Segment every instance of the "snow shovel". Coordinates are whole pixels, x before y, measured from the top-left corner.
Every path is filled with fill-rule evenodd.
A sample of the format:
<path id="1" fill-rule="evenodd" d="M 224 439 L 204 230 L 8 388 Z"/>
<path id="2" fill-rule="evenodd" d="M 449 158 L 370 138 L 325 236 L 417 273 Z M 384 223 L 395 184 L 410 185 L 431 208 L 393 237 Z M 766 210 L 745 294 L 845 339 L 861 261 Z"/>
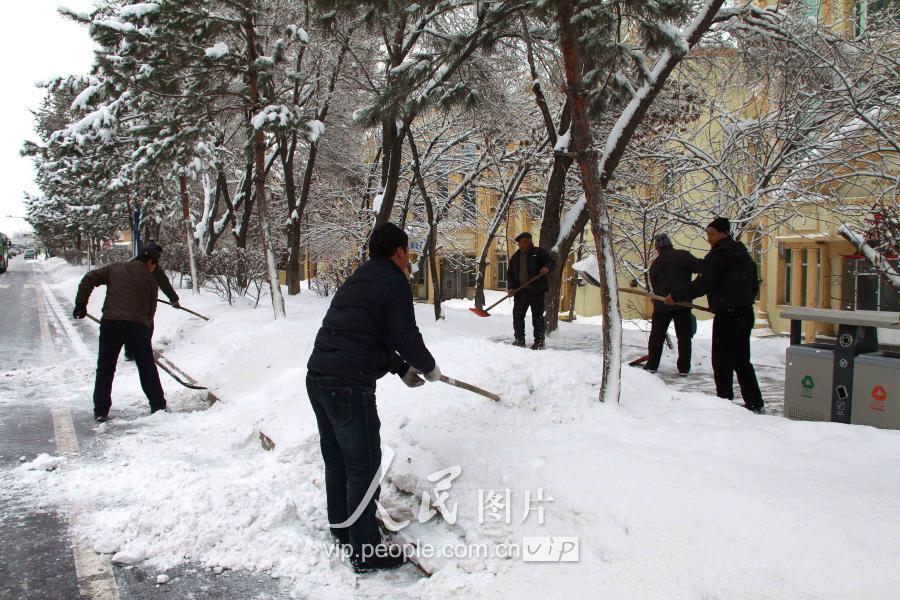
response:
<path id="1" fill-rule="evenodd" d="M 469 310 L 478 316 L 483 317 L 490 317 L 489 311 L 505 300 L 515 295 L 517 292 L 526 287 L 531 283 L 545 275 L 545 273 L 540 273 L 527 281 L 520 287 L 510 291 L 508 294 L 487 308 L 483 309 L 476 307 L 469 308 Z"/>
<path id="2" fill-rule="evenodd" d="M 657 295 L 641 289 L 625 288 L 619 287 L 618 291 L 651 298 L 651 299 L 664 302 L 665 301 L 665 297 Z M 711 313 L 714 312 L 708 308 L 688 302 L 676 302 L 674 306 L 689 308 Z"/>
<path id="3" fill-rule="evenodd" d="M 206 401 L 211 405 L 219 400 L 217 396 L 206 388 L 200 385 L 164 357 L 158 352 L 154 351 L 154 360 L 155 364 L 183 386 L 190 389 L 197 390 L 206 391 L 208 396 Z M 101 324 L 100 320 L 88 313 L 86 316 L 99 325 Z"/>
<path id="4" fill-rule="evenodd" d="M 498 395 L 464 382 L 441 375 L 439 381 L 483 396 L 495 401 L 499 402 L 500 398 Z"/>
<path id="5" fill-rule="evenodd" d="M 205 316 L 186 308 L 182 306 L 179 306 L 178 309 L 185 311 L 206 321 L 209 321 L 209 318 Z M 175 307 L 172 303 L 162 299 L 158 299 L 158 301 L 163 303 Z"/>

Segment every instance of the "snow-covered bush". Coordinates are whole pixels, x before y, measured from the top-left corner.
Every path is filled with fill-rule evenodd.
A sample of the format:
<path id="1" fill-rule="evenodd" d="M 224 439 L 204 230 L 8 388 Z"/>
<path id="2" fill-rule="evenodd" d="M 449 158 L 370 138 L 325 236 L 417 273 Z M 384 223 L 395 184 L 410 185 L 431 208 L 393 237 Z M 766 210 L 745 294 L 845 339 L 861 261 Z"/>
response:
<path id="1" fill-rule="evenodd" d="M 236 299 L 250 294 L 258 305 L 262 289 L 267 285 L 265 257 L 259 250 L 242 248 L 231 246 L 220 246 L 212 253 L 203 257 L 199 262 L 199 269 L 206 286 L 232 305 Z"/>

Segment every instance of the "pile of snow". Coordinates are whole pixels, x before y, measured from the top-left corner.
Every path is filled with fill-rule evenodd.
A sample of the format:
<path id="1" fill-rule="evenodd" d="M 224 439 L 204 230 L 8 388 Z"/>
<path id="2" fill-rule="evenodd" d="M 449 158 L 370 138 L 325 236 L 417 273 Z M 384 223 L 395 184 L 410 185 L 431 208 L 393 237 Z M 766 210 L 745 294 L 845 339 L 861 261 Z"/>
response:
<path id="1" fill-rule="evenodd" d="M 113 419 L 100 434 L 102 457 L 69 462 L 51 476 L 27 483 L 32 494 L 63 505 L 72 498 L 94 509 L 82 516 L 77 534 L 121 564 L 141 562 L 161 572 L 186 561 L 218 569 L 246 569 L 281 577 L 303 594 L 344 596 L 355 593 L 389 597 L 446 597 L 843 598 L 892 597 L 900 587 L 900 503 L 900 479 L 884 474 L 900 472 L 900 432 L 837 424 L 796 422 L 773 416 L 759 416 L 711 395 L 707 342 L 698 342 L 695 352 L 695 392 L 677 392 L 643 370 L 624 369 L 620 405 L 598 404 L 600 327 L 565 323 L 540 355 L 496 341 L 511 338 L 512 326 L 501 305 L 488 320 L 469 313 L 470 301 L 447 301 L 444 320 L 433 322 L 431 305 L 415 305 L 420 327 L 443 372 L 500 394 L 499 404 L 439 382 L 411 390 L 393 375 L 380 380 L 377 392 L 383 443 L 396 453 L 385 485 L 385 503 L 418 515 L 418 502 L 408 494 L 435 496 L 434 472 L 459 466 L 447 499 L 456 509 L 456 523 L 439 530 L 457 540 L 494 549 L 536 536 L 578 538 L 578 563 L 542 563 L 497 557 L 463 557 L 443 561 L 435 577 L 410 584 L 373 574 L 356 582 L 347 567 L 325 552 L 329 539 L 325 511 L 324 478 L 315 420 L 304 389 L 305 365 L 328 301 L 307 293 L 287 298 L 288 319 L 274 322 L 270 311 L 243 303 L 230 308 L 207 293 L 195 297 L 185 290 L 181 303 L 212 317 L 207 323 L 161 305 L 154 341 L 172 361 L 213 390 L 223 401 L 201 412 L 197 395 L 163 379 L 173 413 L 149 415 L 134 370 L 121 365 L 114 386 Z M 73 360 L 21 377 L 60 385 L 59 401 L 90 406 L 91 361 Z M 484 523 L 480 491 L 509 492 L 510 519 Z M 70 299 L 81 271 L 50 264 L 60 282 L 51 287 Z M 785 340 L 756 340 L 766 360 L 783 354 Z M 643 352 L 647 334 L 626 328 L 625 346 Z M 540 494 L 545 500 L 543 525 L 526 503 Z M 272 453 L 260 449 L 261 430 L 276 443 Z M 91 299 L 91 311 L 100 309 L 102 289 Z"/>
<path id="2" fill-rule="evenodd" d="M 19 468 L 30 471 L 53 471 L 66 462 L 65 457 L 53 456 L 46 453 L 41 453 L 34 458 L 33 460 L 28 462 L 20 460 L 21 464 Z"/>

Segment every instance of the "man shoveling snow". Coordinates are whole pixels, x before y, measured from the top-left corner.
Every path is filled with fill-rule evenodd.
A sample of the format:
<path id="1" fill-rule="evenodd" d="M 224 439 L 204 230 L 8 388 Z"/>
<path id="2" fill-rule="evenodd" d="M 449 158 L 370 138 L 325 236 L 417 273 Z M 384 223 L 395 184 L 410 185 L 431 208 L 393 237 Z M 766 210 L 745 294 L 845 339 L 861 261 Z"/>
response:
<path id="1" fill-rule="evenodd" d="M 421 372 L 430 381 L 439 381 L 441 374 L 416 325 L 411 288 L 408 282 L 408 237 L 398 226 L 388 223 L 375 228 L 369 243 L 369 258 L 337 291 L 316 337 L 313 351 L 308 363 L 307 390 L 317 420 L 324 463 L 329 524 L 338 542 L 352 547 L 351 562 L 355 572 L 394 568 L 403 563 L 403 554 L 384 551 L 376 516 L 381 459 L 380 426 L 375 397 L 376 381 L 388 372 L 397 373 L 410 388 L 422 385 Z"/>

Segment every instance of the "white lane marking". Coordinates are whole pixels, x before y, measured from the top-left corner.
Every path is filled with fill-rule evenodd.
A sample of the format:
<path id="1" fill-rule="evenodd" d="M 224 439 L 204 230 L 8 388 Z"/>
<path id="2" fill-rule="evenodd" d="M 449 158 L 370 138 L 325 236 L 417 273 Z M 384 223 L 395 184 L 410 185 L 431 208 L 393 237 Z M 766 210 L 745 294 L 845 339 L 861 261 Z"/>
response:
<path id="1" fill-rule="evenodd" d="M 95 600 L 120 600 L 115 579 L 111 564 L 105 556 L 94 552 L 92 548 L 86 546 L 77 533 L 82 515 L 89 507 L 76 505 L 70 500 L 67 507 L 68 520 L 77 580 L 81 596 Z M 54 429 L 58 452 L 74 458 L 78 456 L 80 451 L 70 411 L 64 407 L 56 407 L 52 411 Z"/>
<path id="2" fill-rule="evenodd" d="M 87 356 L 91 354 L 81 337 L 69 321 L 52 292 L 44 282 L 41 285 L 48 303 L 55 314 L 57 319 L 68 336 L 76 353 L 82 356 Z"/>
<path id="3" fill-rule="evenodd" d="M 45 354 L 50 358 L 51 362 L 56 362 L 56 353 L 50 332 L 46 313 L 47 309 L 42 297 L 41 291 L 35 287 L 36 305 L 43 349 Z"/>
<path id="4" fill-rule="evenodd" d="M 0 289 L 8 289 L 10 286 L 10 284 L 0 284 Z"/>

